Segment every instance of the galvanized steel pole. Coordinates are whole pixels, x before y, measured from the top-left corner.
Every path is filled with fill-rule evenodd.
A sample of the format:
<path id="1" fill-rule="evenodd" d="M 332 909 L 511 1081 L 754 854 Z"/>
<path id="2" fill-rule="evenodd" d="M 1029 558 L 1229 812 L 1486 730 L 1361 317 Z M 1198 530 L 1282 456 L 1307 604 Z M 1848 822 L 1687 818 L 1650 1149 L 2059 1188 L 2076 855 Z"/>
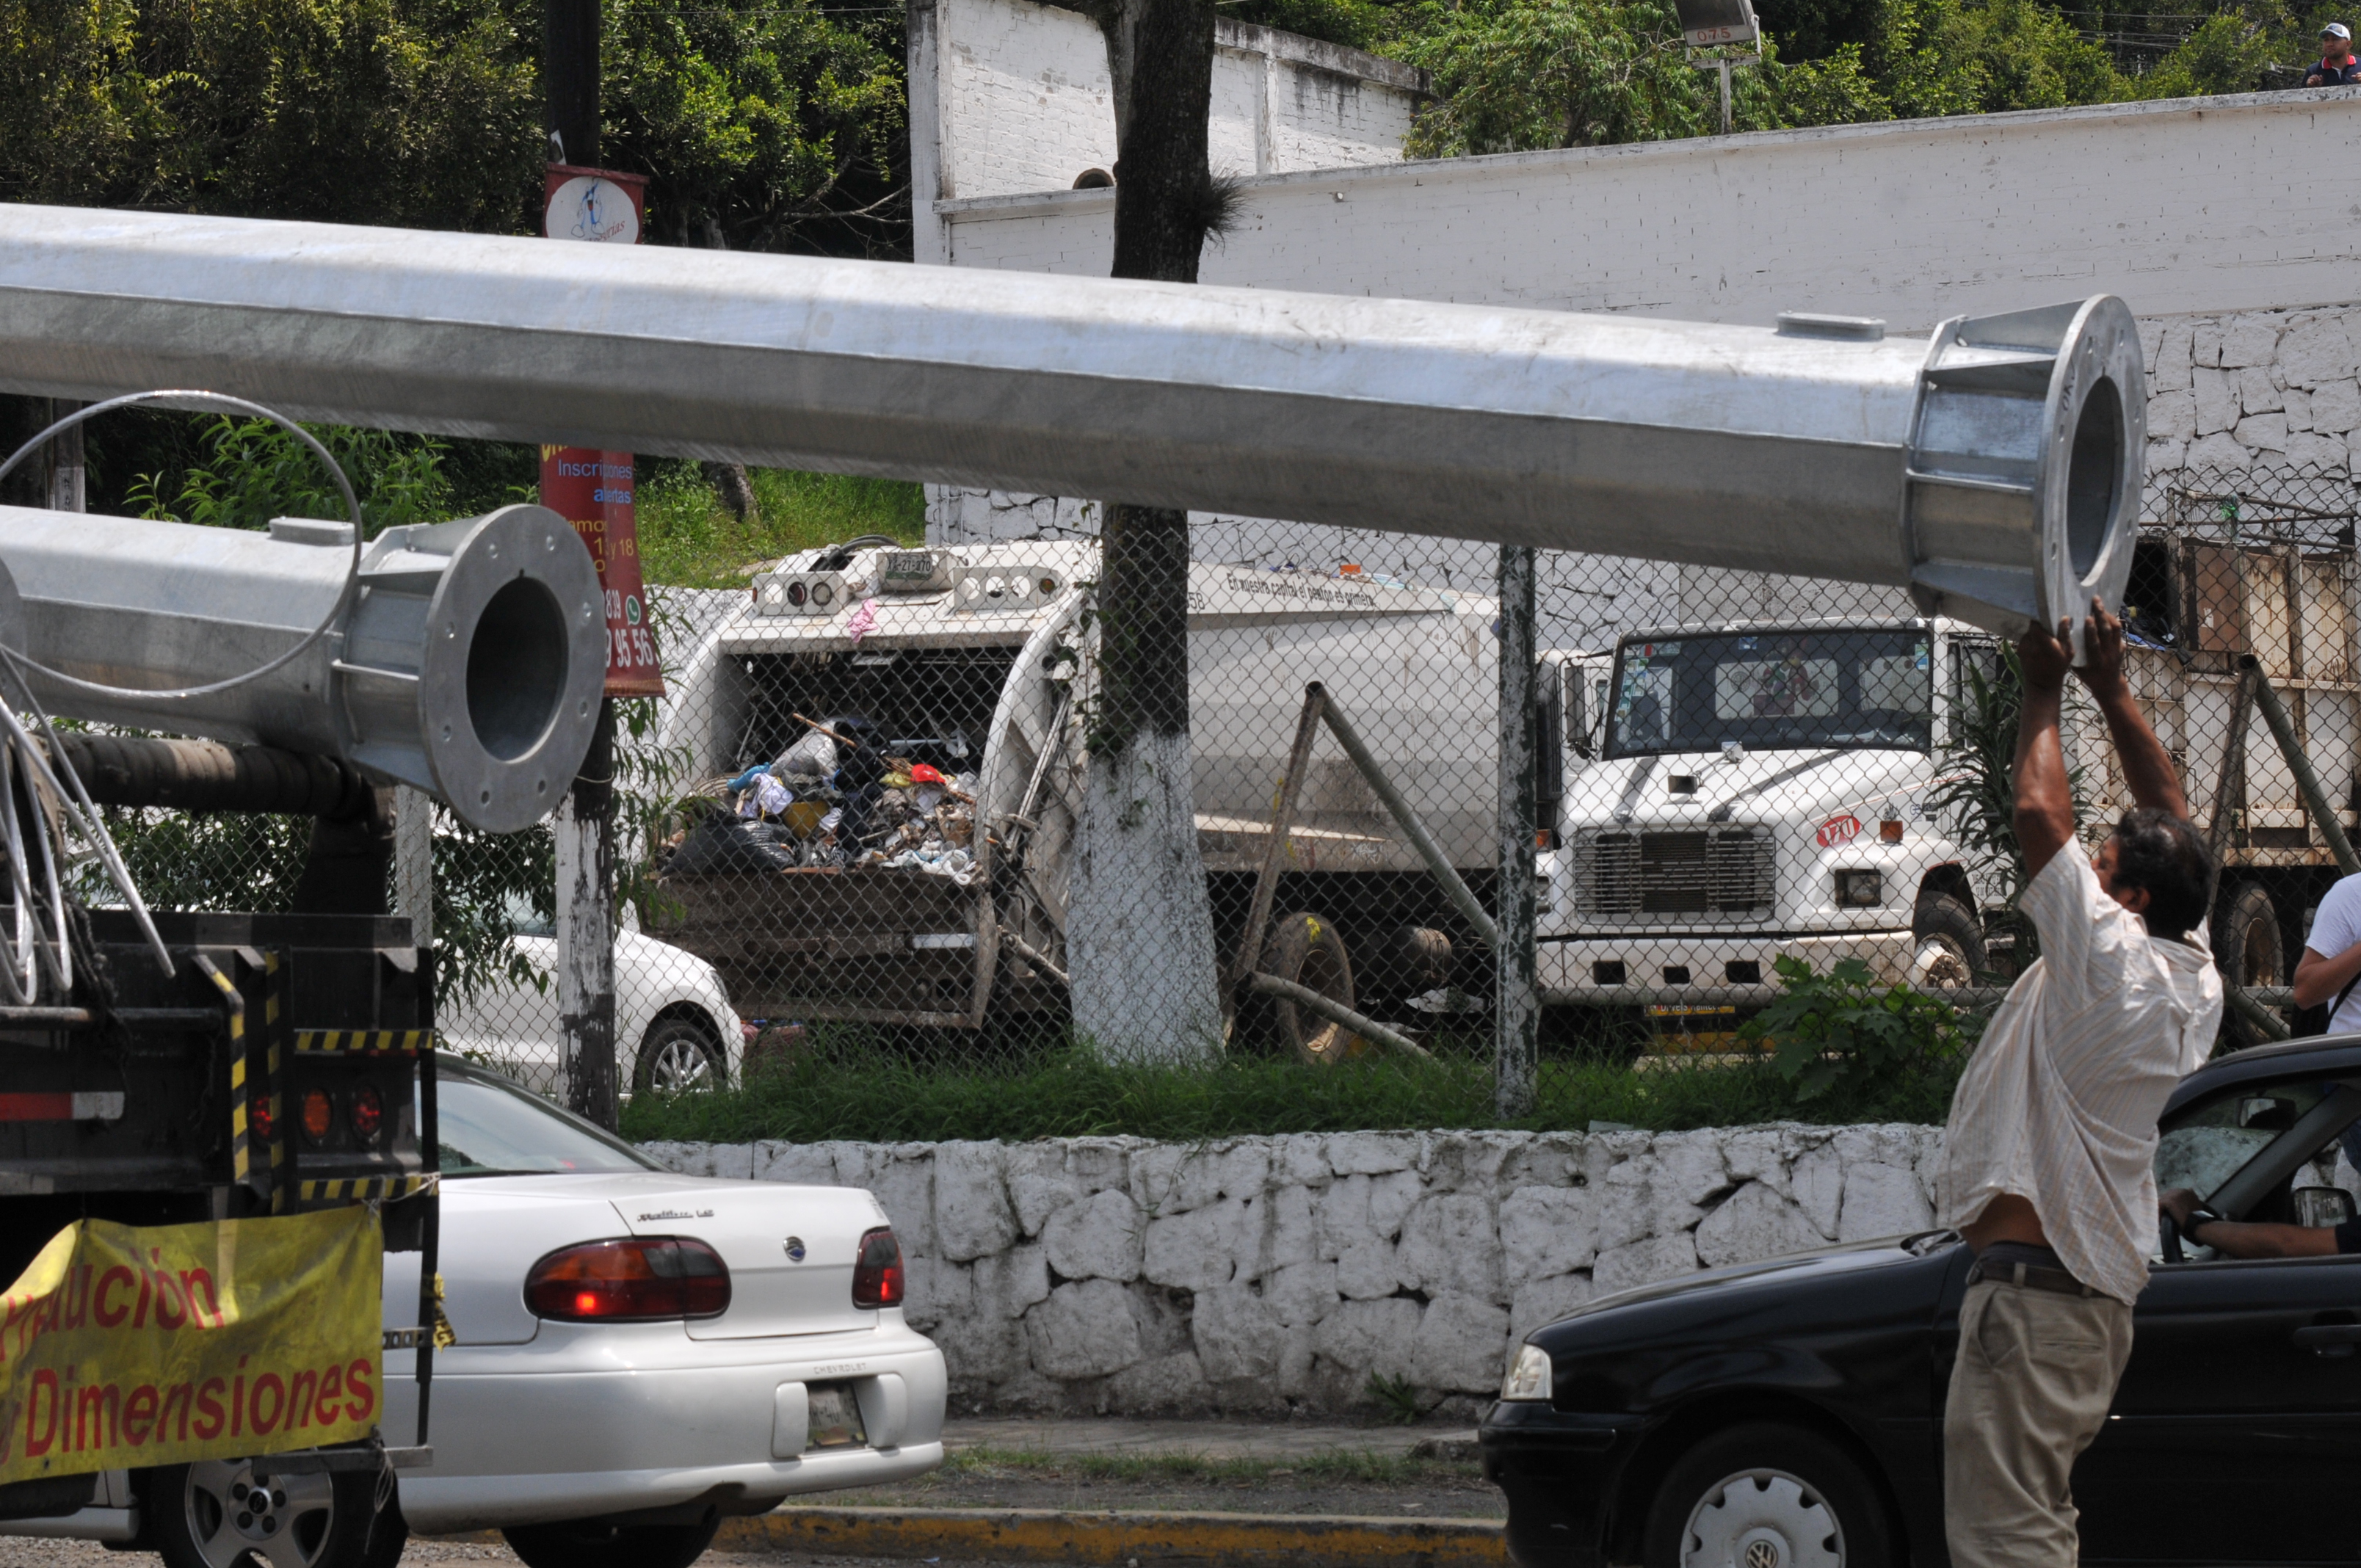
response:
<path id="1" fill-rule="evenodd" d="M 2131 313 L 2112 296 L 1942 324 L 1929 340 L 1891 338 L 1872 321 L 1788 315 L 1779 329 L 1024 273 L 148 214 L 0 206 L 0 389 L 81 398 L 186 384 L 251 395 L 304 417 L 472 437 L 559 443 L 1202 510 L 1911 587 L 1922 607 L 2008 632 L 2118 595 L 2128 574 L 2145 443 L 2145 376 Z"/>

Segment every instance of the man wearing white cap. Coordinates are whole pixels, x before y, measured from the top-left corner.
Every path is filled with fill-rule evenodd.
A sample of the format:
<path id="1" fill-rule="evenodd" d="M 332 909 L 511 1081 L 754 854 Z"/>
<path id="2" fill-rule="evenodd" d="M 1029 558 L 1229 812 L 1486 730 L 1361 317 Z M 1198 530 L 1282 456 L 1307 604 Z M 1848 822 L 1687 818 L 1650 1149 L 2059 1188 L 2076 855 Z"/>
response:
<path id="1" fill-rule="evenodd" d="M 2350 29 L 2343 23 L 2332 22 L 2323 28 L 2321 35 L 2323 60 L 2306 74 L 2303 85 L 2308 87 L 2361 83 L 2361 61 L 2354 54 Z"/>

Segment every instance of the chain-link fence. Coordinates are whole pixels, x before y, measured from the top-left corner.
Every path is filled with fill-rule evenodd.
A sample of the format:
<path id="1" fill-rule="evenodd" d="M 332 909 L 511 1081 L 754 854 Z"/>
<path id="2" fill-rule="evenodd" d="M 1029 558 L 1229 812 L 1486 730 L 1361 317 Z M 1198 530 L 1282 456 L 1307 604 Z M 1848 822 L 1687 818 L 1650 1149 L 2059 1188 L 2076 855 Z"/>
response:
<path id="1" fill-rule="evenodd" d="M 744 590 L 661 593 L 668 697 L 625 707 L 618 761 L 624 926 L 616 948 L 618 1075 L 626 1093 L 770 1080 L 823 1097 L 831 1072 L 914 1087 L 930 1076 L 1005 1080 L 1085 1064 L 1264 1063 L 1307 1096 L 1354 1074 L 1423 1097 L 1437 1121 L 1488 1116 L 1498 1035 L 1494 936 L 1502 861 L 1499 554 L 1493 547 L 1257 521 L 1196 520 L 1183 583 L 1112 583 L 1094 506 L 938 491 L 925 546 L 867 538 L 783 562 Z M 1973 1025 L 1973 1007 L 1905 1006 L 1894 985 L 1983 1005 L 2027 957 L 2006 817 L 2014 695 L 2003 642 L 1971 627 L 1923 620 L 1904 590 L 1548 553 L 1539 559 L 1530 820 L 1534 860 L 1541 1097 L 1565 1075 L 1665 1075 L 1784 1056 L 1788 1093 L 1808 1097 L 1832 1078 L 1928 1081 L 1932 1112 Z M 2361 797 L 2353 481 L 2341 474 L 2155 476 L 2126 598 L 2133 683 L 2223 863 L 2212 931 L 2225 973 L 2256 992 L 2225 1029 L 2240 1044 L 2297 1023 L 2283 991 Z M 433 838 L 434 918 L 449 1044 L 559 1091 L 564 1065 L 549 831 L 484 839 L 440 820 Z M 240 905 L 291 885 L 304 836 L 272 824 L 148 817 L 135 865 L 164 902 Z M 2102 726 L 2077 708 L 2068 738 L 2089 828 L 2128 805 Z M 1151 714 L 1157 660 L 1185 651 L 1188 798 L 1161 793 L 1178 768 Z"/>

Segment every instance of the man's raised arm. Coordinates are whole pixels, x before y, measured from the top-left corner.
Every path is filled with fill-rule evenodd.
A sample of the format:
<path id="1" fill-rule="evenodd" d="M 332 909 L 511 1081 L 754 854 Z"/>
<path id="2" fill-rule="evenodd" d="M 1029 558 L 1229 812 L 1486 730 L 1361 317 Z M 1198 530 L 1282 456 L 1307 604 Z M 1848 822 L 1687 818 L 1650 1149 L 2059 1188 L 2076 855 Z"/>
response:
<path id="1" fill-rule="evenodd" d="M 2070 788 L 2059 736 L 2062 687 L 2070 662 L 2070 644 L 2037 625 L 2030 626 L 2017 644 L 2024 691 L 2013 770 L 2014 827 L 2030 876 L 2037 876 L 2056 855 L 2072 840 L 2076 827 Z"/>
<path id="2" fill-rule="evenodd" d="M 2094 597 L 2084 632 L 2089 663 L 2078 673 L 2103 713 L 2129 791 L 2139 808 L 2161 810 L 2186 821 L 2190 816 L 2186 797 L 2169 757 L 2139 709 L 2124 675 L 2124 635 L 2122 623 Z"/>

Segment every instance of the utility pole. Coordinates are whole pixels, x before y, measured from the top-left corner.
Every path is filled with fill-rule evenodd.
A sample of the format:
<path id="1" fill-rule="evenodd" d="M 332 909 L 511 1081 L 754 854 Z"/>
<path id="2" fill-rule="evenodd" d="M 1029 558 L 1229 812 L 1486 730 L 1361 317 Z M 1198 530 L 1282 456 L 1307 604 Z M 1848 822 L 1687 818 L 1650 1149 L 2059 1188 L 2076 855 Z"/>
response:
<path id="1" fill-rule="evenodd" d="M 600 51 L 601 9 L 598 0 L 544 0 L 544 78 L 549 129 L 559 139 L 548 161 L 596 168 L 600 155 Z"/>
<path id="2" fill-rule="evenodd" d="M 567 1107 L 610 1131 L 618 1123 L 617 1065 L 614 1035 L 612 740 L 615 703 L 605 696 L 590 751 L 552 822 L 556 842 L 555 932 Z M 600 156 L 600 0 L 544 0 L 544 74 L 552 164 L 595 168 Z M 607 455 L 544 446 L 542 499 L 581 528 L 587 520 L 557 492 L 579 490 L 557 476 L 587 466 L 598 477 Z"/>
<path id="3" fill-rule="evenodd" d="M 1536 552 L 1531 547 L 1500 545 L 1498 563 L 1499 751 L 1498 836 L 1499 858 L 1497 901 L 1496 995 L 1496 1109 L 1504 1120 L 1528 1116 L 1533 1108 L 1537 1066 L 1539 1012 L 1536 979 L 1536 840 L 1537 797 L 1536 740 Z"/>

